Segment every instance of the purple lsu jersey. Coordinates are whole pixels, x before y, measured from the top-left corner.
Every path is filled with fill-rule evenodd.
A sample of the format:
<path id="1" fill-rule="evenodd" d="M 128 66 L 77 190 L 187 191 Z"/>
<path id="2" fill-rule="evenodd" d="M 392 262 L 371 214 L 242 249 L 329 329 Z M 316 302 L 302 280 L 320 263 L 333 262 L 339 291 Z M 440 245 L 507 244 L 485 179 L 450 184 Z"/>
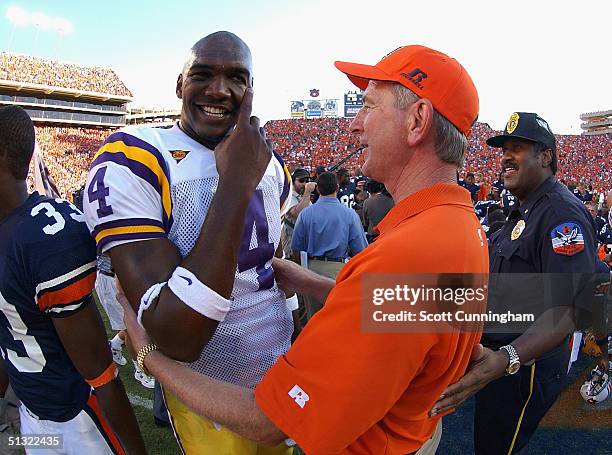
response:
<path id="1" fill-rule="evenodd" d="M 17 396 L 29 410 L 41 419 L 62 422 L 72 419 L 84 408 L 92 390 L 75 368 L 58 337 L 52 319 L 73 315 L 91 302 L 91 293 L 95 282 L 96 262 L 95 243 L 89 234 L 82 215 L 75 206 L 64 200 L 45 197 L 35 192 L 22 204 L 0 221 L 0 349 L 11 384 Z"/>

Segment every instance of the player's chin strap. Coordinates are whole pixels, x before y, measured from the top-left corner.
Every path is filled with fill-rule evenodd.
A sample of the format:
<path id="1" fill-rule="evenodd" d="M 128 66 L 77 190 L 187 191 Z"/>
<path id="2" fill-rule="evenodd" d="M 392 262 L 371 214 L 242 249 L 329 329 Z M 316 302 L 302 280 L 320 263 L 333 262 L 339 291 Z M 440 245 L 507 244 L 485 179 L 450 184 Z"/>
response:
<path id="1" fill-rule="evenodd" d="M 231 305 L 231 301 L 226 299 L 204 284 L 189 270 L 179 266 L 174 271 L 168 282 L 157 283 L 150 287 L 142 296 L 137 316 L 138 323 L 142 326 L 142 314 L 149 308 L 159 295 L 163 287 L 167 284 L 169 289 L 187 306 L 205 317 L 215 320 L 219 322 L 223 321 Z"/>

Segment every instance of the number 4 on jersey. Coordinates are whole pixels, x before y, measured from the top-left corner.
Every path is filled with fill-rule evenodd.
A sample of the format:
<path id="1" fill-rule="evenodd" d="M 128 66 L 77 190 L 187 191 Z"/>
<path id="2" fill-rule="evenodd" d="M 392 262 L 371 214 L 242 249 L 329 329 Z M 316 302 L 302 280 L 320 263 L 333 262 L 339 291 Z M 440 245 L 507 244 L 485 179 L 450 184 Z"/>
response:
<path id="1" fill-rule="evenodd" d="M 274 275 L 271 267 L 265 268 L 266 263 L 273 258 L 274 252 L 274 244 L 269 241 L 269 229 L 264 206 L 263 193 L 261 190 L 256 190 L 249 204 L 245 218 L 245 228 L 242 237 L 238 262 L 238 271 L 243 272 L 254 267 L 256 271 L 259 284 L 259 289 L 271 289 L 274 283 Z M 257 246 L 251 250 L 250 247 L 253 230 L 255 226 Z"/>
<path id="2" fill-rule="evenodd" d="M 104 179 L 107 169 L 106 165 L 98 169 L 91 181 L 87 189 L 88 197 L 90 203 L 97 199 L 99 206 L 96 214 L 101 218 L 113 214 L 112 206 L 106 204 L 106 197 L 109 196 L 110 189 L 104 185 Z"/>

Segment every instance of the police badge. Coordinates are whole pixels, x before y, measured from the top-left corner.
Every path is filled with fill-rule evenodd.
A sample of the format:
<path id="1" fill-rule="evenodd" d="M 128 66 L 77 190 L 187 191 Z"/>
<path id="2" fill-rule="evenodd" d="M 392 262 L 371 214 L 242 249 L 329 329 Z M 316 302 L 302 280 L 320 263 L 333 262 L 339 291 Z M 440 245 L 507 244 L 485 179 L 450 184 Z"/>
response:
<path id="1" fill-rule="evenodd" d="M 511 233 L 511 240 L 513 241 L 519 238 L 524 230 L 526 225 L 524 220 L 519 220 L 514 228 Z"/>
<path id="2" fill-rule="evenodd" d="M 519 116 L 517 112 L 513 113 L 508 121 L 506 126 L 506 130 L 508 134 L 512 134 L 514 132 L 518 125 L 519 120 Z"/>

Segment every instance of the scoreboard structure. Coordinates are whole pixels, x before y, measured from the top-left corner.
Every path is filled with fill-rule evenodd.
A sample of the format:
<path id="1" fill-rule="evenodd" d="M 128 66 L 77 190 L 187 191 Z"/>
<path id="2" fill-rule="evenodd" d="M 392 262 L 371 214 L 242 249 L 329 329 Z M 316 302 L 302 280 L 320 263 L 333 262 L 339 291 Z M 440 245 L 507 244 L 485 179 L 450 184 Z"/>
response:
<path id="1" fill-rule="evenodd" d="M 350 91 L 344 94 L 344 117 L 354 118 L 363 105 L 363 92 L 356 92 Z"/>
<path id="2" fill-rule="evenodd" d="M 291 118 L 305 118 L 309 119 L 314 118 L 333 118 L 338 117 L 338 99 L 311 99 L 309 100 L 299 100 L 291 101 L 291 112 L 290 114 Z"/>

